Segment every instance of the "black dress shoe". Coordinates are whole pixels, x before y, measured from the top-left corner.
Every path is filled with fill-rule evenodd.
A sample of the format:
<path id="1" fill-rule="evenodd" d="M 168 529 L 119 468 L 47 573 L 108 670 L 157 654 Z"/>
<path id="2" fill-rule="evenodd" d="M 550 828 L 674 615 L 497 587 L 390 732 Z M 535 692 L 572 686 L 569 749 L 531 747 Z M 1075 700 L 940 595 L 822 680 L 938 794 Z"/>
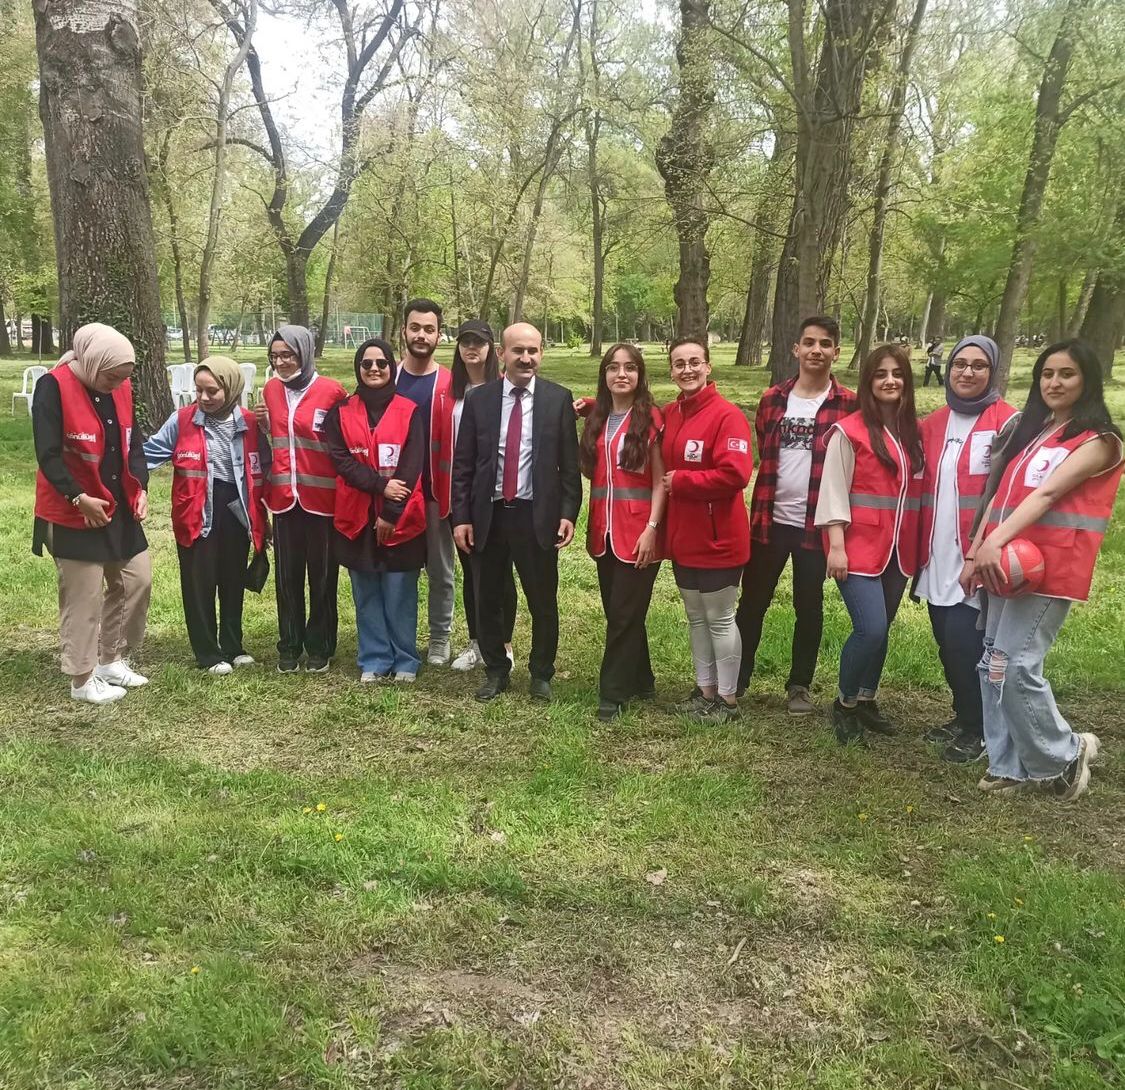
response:
<path id="1" fill-rule="evenodd" d="M 602 700 L 599 704 L 597 712 L 597 720 L 604 722 L 608 722 L 613 720 L 621 714 L 624 706 L 615 702 Z"/>
<path id="2" fill-rule="evenodd" d="M 634 699 L 642 701 L 651 701 L 656 699 L 656 690 L 654 686 L 649 687 L 638 691 L 634 694 Z"/>
<path id="3" fill-rule="evenodd" d="M 885 736 L 892 736 L 898 734 L 898 727 L 882 715 L 875 700 L 859 700 L 855 709 L 859 720 L 865 730 Z"/>
<path id="4" fill-rule="evenodd" d="M 529 686 L 529 693 L 532 700 L 538 702 L 549 703 L 552 698 L 552 692 L 550 682 L 545 679 L 532 677 L 530 681 Z"/>
<path id="5" fill-rule="evenodd" d="M 854 745 L 863 747 L 867 745 L 864 735 L 864 726 L 860 720 L 855 707 L 845 707 L 838 698 L 834 703 L 832 711 L 832 721 L 835 735 L 839 745 Z"/>
<path id="6" fill-rule="evenodd" d="M 496 698 L 509 687 L 509 676 L 488 675 L 475 693 L 475 699 L 479 702 L 488 702 Z"/>

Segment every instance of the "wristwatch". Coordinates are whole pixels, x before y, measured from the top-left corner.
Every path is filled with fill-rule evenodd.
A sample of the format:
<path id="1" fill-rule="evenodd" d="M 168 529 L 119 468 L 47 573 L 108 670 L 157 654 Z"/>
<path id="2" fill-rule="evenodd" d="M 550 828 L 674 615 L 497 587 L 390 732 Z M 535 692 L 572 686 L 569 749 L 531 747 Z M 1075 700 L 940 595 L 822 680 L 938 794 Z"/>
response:
<path id="1" fill-rule="evenodd" d="M 654 530 L 654 531 L 658 529 L 658 523 L 650 520 L 647 523 L 648 527 Z"/>
<path id="2" fill-rule="evenodd" d="M 72 497 L 69 501 L 71 505 L 77 508 L 79 504 L 80 499 L 83 493 L 78 493 Z"/>

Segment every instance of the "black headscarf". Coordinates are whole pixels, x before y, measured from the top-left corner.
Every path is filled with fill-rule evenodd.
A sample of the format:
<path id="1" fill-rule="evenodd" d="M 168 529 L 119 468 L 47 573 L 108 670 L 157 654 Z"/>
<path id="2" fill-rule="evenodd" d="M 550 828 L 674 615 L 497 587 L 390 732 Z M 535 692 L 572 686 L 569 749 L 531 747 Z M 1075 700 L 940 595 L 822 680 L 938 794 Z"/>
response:
<path id="1" fill-rule="evenodd" d="M 271 345 L 280 338 L 297 356 L 300 362 L 300 371 L 292 378 L 283 384 L 289 388 L 296 390 L 304 390 L 312 380 L 315 373 L 315 340 L 310 330 L 303 326 L 286 324 L 279 327 L 271 339 Z"/>
<path id="2" fill-rule="evenodd" d="M 377 413 L 381 416 L 387 405 L 396 394 L 397 366 L 393 349 L 389 343 L 381 338 L 369 338 L 359 345 L 354 356 L 353 365 L 357 383 L 356 393 L 363 402 L 368 411 L 369 417 Z M 378 347 L 390 364 L 390 375 L 389 382 L 378 388 L 370 387 L 363 382 L 360 365 L 365 353 L 371 347 Z"/>

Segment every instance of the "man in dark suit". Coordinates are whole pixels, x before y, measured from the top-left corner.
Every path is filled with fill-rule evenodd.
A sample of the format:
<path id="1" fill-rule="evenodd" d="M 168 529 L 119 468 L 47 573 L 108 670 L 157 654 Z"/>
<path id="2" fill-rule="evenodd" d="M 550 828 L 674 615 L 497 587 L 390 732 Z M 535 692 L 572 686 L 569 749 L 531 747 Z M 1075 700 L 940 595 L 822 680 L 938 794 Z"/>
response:
<path id="1" fill-rule="evenodd" d="M 508 687 L 511 664 L 505 653 L 501 591 L 513 561 L 532 616 L 532 643 L 529 662 L 531 698 L 549 702 L 559 635 L 558 604 L 558 552 L 572 541 L 582 495 L 572 392 L 537 375 L 542 356 L 542 337 L 534 326 L 518 322 L 503 331 L 500 353 L 506 376 L 474 390 L 464 403 L 453 466 L 452 515 L 455 543 L 464 552 L 475 552 L 478 642 L 488 674 L 475 695 L 480 702 L 491 701 Z"/>

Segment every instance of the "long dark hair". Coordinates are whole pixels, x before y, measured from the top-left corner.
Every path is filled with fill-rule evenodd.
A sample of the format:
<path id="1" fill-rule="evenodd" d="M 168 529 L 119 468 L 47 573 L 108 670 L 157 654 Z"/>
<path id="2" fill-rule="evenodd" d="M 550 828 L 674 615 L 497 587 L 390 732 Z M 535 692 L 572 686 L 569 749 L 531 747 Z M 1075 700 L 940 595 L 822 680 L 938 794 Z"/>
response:
<path id="1" fill-rule="evenodd" d="M 452 382 L 452 393 L 455 400 L 460 400 L 464 398 L 466 389 L 469 384 L 469 377 L 466 365 L 461 357 L 460 350 L 460 340 L 455 344 L 455 352 L 451 368 Z M 494 381 L 500 377 L 500 363 L 494 340 L 489 340 L 489 350 L 484 363 L 484 375 L 485 381 Z"/>
<path id="2" fill-rule="evenodd" d="M 643 355 L 637 347 L 626 343 L 614 343 L 605 353 L 600 363 L 595 403 L 581 436 L 579 454 L 581 471 L 592 479 L 597 459 L 597 445 L 613 407 L 612 397 L 606 377 L 606 371 L 618 351 L 624 351 L 637 369 L 638 380 L 627 429 L 622 442 L 620 466 L 630 472 L 641 472 L 648 463 L 649 440 L 652 423 L 653 398 L 647 384 L 646 371 Z"/>
<path id="3" fill-rule="evenodd" d="M 872 390 L 873 375 L 880 364 L 889 357 L 899 366 L 903 377 L 903 391 L 898 405 L 892 430 L 906 454 L 912 473 L 918 473 L 925 463 L 916 415 L 913 381 L 908 352 L 903 346 L 889 343 L 877 346 L 863 359 L 858 382 L 858 401 L 873 450 L 877 458 L 889 468 L 897 472 L 899 466 L 887 450 L 882 415 Z"/>
<path id="4" fill-rule="evenodd" d="M 1011 440 L 1005 444 L 1002 469 L 1026 447 L 1043 428 L 1051 412 L 1044 401 L 1041 390 L 1041 376 L 1047 360 L 1053 354 L 1065 352 L 1078 367 L 1083 377 L 1083 390 L 1062 433 L 1062 439 L 1068 440 L 1088 430 L 1100 434 L 1111 434 L 1121 438 L 1121 432 L 1112 419 L 1104 399 L 1104 385 L 1100 362 L 1092 347 L 1082 339 L 1066 339 L 1045 347 L 1034 364 L 1028 398 L 1021 417 Z"/>

